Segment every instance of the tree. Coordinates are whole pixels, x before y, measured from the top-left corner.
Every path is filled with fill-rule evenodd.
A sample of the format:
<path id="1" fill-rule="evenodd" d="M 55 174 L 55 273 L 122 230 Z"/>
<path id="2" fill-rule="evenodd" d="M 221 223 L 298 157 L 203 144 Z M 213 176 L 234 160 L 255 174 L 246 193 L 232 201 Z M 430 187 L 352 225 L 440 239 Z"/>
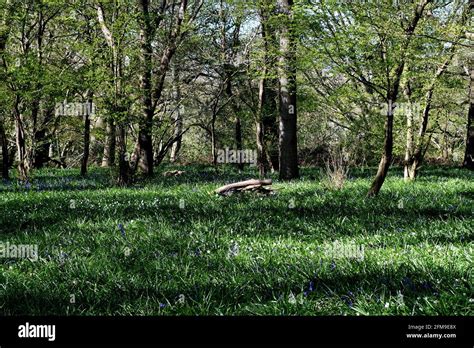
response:
<path id="1" fill-rule="evenodd" d="M 407 139 L 404 166 L 404 176 L 405 180 L 413 180 L 416 178 L 431 139 L 431 136 L 426 140 L 430 115 L 433 108 L 433 98 L 436 87 L 452 62 L 464 34 L 464 27 L 467 21 L 469 12 L 467 6 L 459 5 L 460 11 L 455 7 L 450 17 L 450 21 L 441 25 L 433 23 L 432 28 L 438 30 L 437 40 L 427 39 L 433 41 L 428 46 L 425 41 L 416 47 L 417 51 L 426 56 L 424 60 L 412 60 L 408 62 L 409 67 L 408 71 L 417 65 L 422 65 L 416 69 L 423 71 L 422 75 L 428 70 L 428 77 L 424 79 L 422 76 L 415 74 L 413 79 L 407 78 L 405 93 L 411 107 L 413 103 L 413 90 L 417 85 L 420 89 L 424 86 L 425 94 L 423 97 L 419 129 L 417 136 L 415 138 L 414 129 L 414 117 L 418 108 L 412 107 L 405 109 L 407 121 Z M 450 40 L 449 34 L 443 39 L 441 34 L 445 32 L 452 33 L 457 33 L 454 39 Z M 441 62 L 435 59 L 433 65 L 433 52 L 437 52 L 436 56 L 441 57 Z M 427 80 L 426 87 L 421 81 Z M 460 18 L 454 14 L 461 12 Z M 424 52 L 426 48 L 424 47 L 428 47 L 428 51 Z M 434 18 L 430 21 L 434 22 Z"/>
<path id="2" fill-rule="evenodd" d="M 261 178 L 267 174 L 269 170 L 279 170 L 278 139 L 278 132 L 277 115 L 278 111 L 277 100 L 277 91 L 278 81 L 276 77 L 276 69 L 275 52 L 277 48 L 276 36 L 274 27 L 275 25 L 272 21 L 272 15 L 275 9 L 273 1 L 269 0 L 260 0 L 258 10 L 262 40 L 263 59 L 259 86 L 258 111 L 256 119 L 256 139 L 258 155 L 258 165 Z"/>
<path id="3" fill-rule="evenodd" d="M 299 174 L 297 142 L 297 86 L 296 75 L 297 71 L 296 64 L 296 41 L 294 23 L 293 4 L 293 0 L 278 0 L 277 6 L 282 18 L 282 23 L 280 26 L 280 48 L 279 71 L 280 93 L 280 126 L 279 149 L 279 174 L 281 179 L 288 180 L 298 178 Z"/>
<path id="4" fill-rule="evenodd" d="M 1 72 L 0 76 L 3 81 L 3 76 L 6 69 L 5 62 L 5 51 L 6 45 L 10 30 L 11 17 L 12 11 L 12 6 L 9 0 L 7 0 L 5 4 L 2 13 L 2 18 L 0 24 L 0 62 Z M 8 181 L 9 177 L 9 166 L 8 141 L 4 125 L 5 121 L 2 116 L 0 120 L 0 144 L 2 151 L 2 178 Z"/>
<path id="5" fill-rule="evenodd" d="M 469 89 L 469 107 L 467 125 L 467 133 L 466 146 L 463 165 L 465 168 L 473 170 L 474 168 L 474 63 L 471 61 L 469 65 L 470 86 Z"/>
<path id="6" fill-rule="evenodd" d="M 151 12 L 149 0 L 139 0 L 140 53 L 142 66 L 141 79 L 141 87 L 142 117 L 140 118 L 138 140 L 134 156 L 135 169 L 137 164 L 146 176 L 152 176 L 154 164 L 153 151 L 153 121 L 156 108 L 162 96 L 165 80 L 170 67 L 171 60 L 176 52 L 178 46 L 182 41 L 203 4 L 202 0 L 195 3 L 195 7 L 192 13 L 188 14 L 188 1 L 184 0 L 168 5 L 166 1 L 162 1 L 159 8 Z M 156 52 L 153 45 L 154 35 L 160 29 L 164 31 L 165 44 L 161 48 L 160 52 Z M 157 54 L 160 58 L 159 66 L 155 70 L 153 58 Z M 175 22 L 166 22 L 167 18 Z M 152 79 L 155 73 L 157 78 Z"/>
<path id="7" fill-rule="evenodd" d="M 401 47 L 401 54 L 394 71 L 393 76 L 388 77 L 388 83 L 386 92 L 387 110 L 385 125 L 385 136 L 382 156 L 377 173 L 367 196 L 377 196 L 384 182 L 393 158 L 393 123 L 394 109 L 398 99 L 401 79 L 404 71 L 407 58 L 407 52 L 418 24 L 427 6 L 432 0 L 420 0 L 415 9 L 408 26 L 405 30 L 405 35 Z M 385 60 L 388 58 L 384 49 L 381 50 Z"/>

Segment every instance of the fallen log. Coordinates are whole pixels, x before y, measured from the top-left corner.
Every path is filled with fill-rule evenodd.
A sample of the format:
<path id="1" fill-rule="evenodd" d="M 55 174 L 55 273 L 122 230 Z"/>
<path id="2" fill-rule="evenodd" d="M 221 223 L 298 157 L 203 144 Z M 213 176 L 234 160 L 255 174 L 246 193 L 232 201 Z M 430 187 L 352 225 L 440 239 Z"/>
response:
<path id="1" fill-rule="evenodd" d="M 261 191 L 259 190 L 271 191 L 263 187 L 272 185 L 272 179 L 263 180 L 259 180 L 253 179 L 250 180 L 229 184 L 221 187 L 216 190 L 215 189 L 215 193 L 221 195 L 225 195 L 239 191 Z"/>
<path id="2" fill-rule="evenodd" d="M 168 171 L 163 173 L 163 176 L 166 177 L 177 177 L 182 175 L 186 172 L 183 171 L 175 170 L 171 171 Z"/>

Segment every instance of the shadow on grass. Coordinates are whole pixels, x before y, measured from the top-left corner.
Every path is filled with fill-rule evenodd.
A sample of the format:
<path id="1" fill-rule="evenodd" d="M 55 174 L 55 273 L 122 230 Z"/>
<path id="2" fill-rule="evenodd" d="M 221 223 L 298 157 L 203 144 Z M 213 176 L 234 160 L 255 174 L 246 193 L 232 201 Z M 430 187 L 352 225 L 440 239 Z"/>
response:
<path id="1" fill-rule="evenodd" d="M 82 279 L 74 288 L 66 283 L 57 291 L 50 291 L 49 284 L 65 283 L 60 274 L 36 286 L 18 287 L 10 286 L 3 294 L 0 312 L 4 315 L 61 315 L 68 314 L 107 315 L 124 313 L 124 304 L 134 308 L 130 314 L 141 314 L 156 315 L 160 313 L 160 303 L 170 303 L 174 305 L 181 294 L 187 299 L 188 305 L 195 307 L 192 311 L 202 314 L 217 314 L 209 308 L 225 308 L 229 311 L 235 311 L 237 307 L 255 304 L 277 307 L 287 300 L 289 292 L 298 295 L 305 291 L 306 300 L 332 299 L 348 311 L 361 299 L 380 303 L 380 309 L 383 305 L 382 297 L 403 295 L 406 306 L 410 308 L 422 297 L 437 300 L 441 292 L 452 291 L 452 283 L 455 278 L 463 278 L 467 274 L 442 267 L 431 268 L 429 276 L 425 273 L 401 268 L 388 273 L 383 268 L 374 268 L 360 272 L 349 274 L 340 273 L 337 268 L 329 272 L 329 265 L 309 263 L 297 266 L 293 274 L 281 278 L 264 276 L 257 270 L 246 267 L 239 267 L 240 282 L 232 281 L 215 283 L 206 278 L 183 279 L 179 282 L 168 282 L 156 283 L 149 274 L 141 274 L 135 270 L 123 274 L 119 277 L 93 276 L 89 279 Z M 437 314 L 448 315 L 450 310 L 459 314 L 459 308 L 452 308 L 446 302 Z M 267 265 L 266 274 L 281 273 L 282 264 Z M 212 274 L 213 270 L 205 265 L 193 271 L 198 274 Z M 68 300 L 71 293 L 77 294 L 77 304 L 71 306 Z M 451 306 L 457 306 L 468 299 L 458 298 L 452 301 Z M 127 282 L 128 274 L 138 276 L 140 281 Z M 468 291 L 470 287 L 467 283 L 461 283 L 459 291 Z M 415 306 L 415 314 L 427 315 Z M 434 278 L 442 281 L 436 285 L 430 280 Z M 462 311 L 465 316 L 470 311 L 466 306 Z M 175 306 L 176 312 L 183 311 L 183 307 Z M 315 274 L 311 277 L 305 276 L 309 273 Z M 314 315 L 322 314 L 316 311 Z M 145 304 L 139 302 L 144 299 Z"/>

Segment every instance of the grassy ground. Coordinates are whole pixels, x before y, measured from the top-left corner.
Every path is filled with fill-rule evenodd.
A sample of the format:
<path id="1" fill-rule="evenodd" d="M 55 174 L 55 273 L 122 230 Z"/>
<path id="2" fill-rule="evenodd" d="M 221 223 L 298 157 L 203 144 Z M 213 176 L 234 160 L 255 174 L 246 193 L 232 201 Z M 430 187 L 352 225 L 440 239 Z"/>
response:
<path id="1" fill-rule="evenodd" d="M 293 183 L 274 183 L 277 195 L 266 197 L 249 194 L 221 198 L 209 193 L 221 184 L 254 176 L 250 171 L 240 174 L 229 169 L 219 173 L 202 167 L 191 167 L 182 178 L 165 178 L 158 174 L 155 179 L 127 189 L 113 188 L 110 172 L 93 169 L 87 179 L 80 179 L 77 170 L 42 170 L 25 186 L 13 182 L 0 184 L 0 243 L 39 245 L 39 260 L 0 258 L 0 314 L 137 315 L 253 315 L 473 315 L 474 174 L 457 169 L 426 168 L 416 183 L 404 184 L 399 170 L 394 169 L 377 199 L 365 199 L 373 171 L 355 172 L 342 191 L 331 190 L 321 183 L 319 169 L 304 169 L 302 179 Z"/>

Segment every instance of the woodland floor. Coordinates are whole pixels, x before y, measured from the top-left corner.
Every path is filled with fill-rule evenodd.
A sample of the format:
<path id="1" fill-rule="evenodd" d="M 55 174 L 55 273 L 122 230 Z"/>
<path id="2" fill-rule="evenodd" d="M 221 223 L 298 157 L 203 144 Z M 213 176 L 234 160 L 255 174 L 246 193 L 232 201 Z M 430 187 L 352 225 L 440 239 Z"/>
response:
<path id="1" fill-rule="evenodd" d="M 39 260 L 0 258 L 0 314 L 48 315 L 53 314 L 80 315 L 359 315 L 474 315 L 473 259 L 474 253 L 474 173 L 455 168 L 424 167 L 416 183 L 404 183 L 400 168 L 393 169 L 378 199 L 364 198 L 375 170 L 354 171 L 342 190 L 332 190 L 322 183 L 320 169 L 302 169 L 302 179 L 291 183 L 275 182 L 276 195 L 265 197 L 250 193 L 225 197 L 216 196 L 212 191 L 223 184 L 257 176 L 251 168 L 241 174 L 231 168 L 220 169 L 195 167 L 163 167 L 158 170 L 181 169 L 187 171 L 182 177 L 166 178 L 158 172 L 155 178 L 126 189 L 113 188 L 113 176 L 108 170 L 92 169 L 88 177 L 82 180 L 77 170 L 46 169 L 35 172 L 29 185 L 19 184 L 15 181 L 0 183 L 0 243 L 38 245 Z M 363 258 L 353 258 L 333 250 L 335 245 L 363 247 Z"/>

